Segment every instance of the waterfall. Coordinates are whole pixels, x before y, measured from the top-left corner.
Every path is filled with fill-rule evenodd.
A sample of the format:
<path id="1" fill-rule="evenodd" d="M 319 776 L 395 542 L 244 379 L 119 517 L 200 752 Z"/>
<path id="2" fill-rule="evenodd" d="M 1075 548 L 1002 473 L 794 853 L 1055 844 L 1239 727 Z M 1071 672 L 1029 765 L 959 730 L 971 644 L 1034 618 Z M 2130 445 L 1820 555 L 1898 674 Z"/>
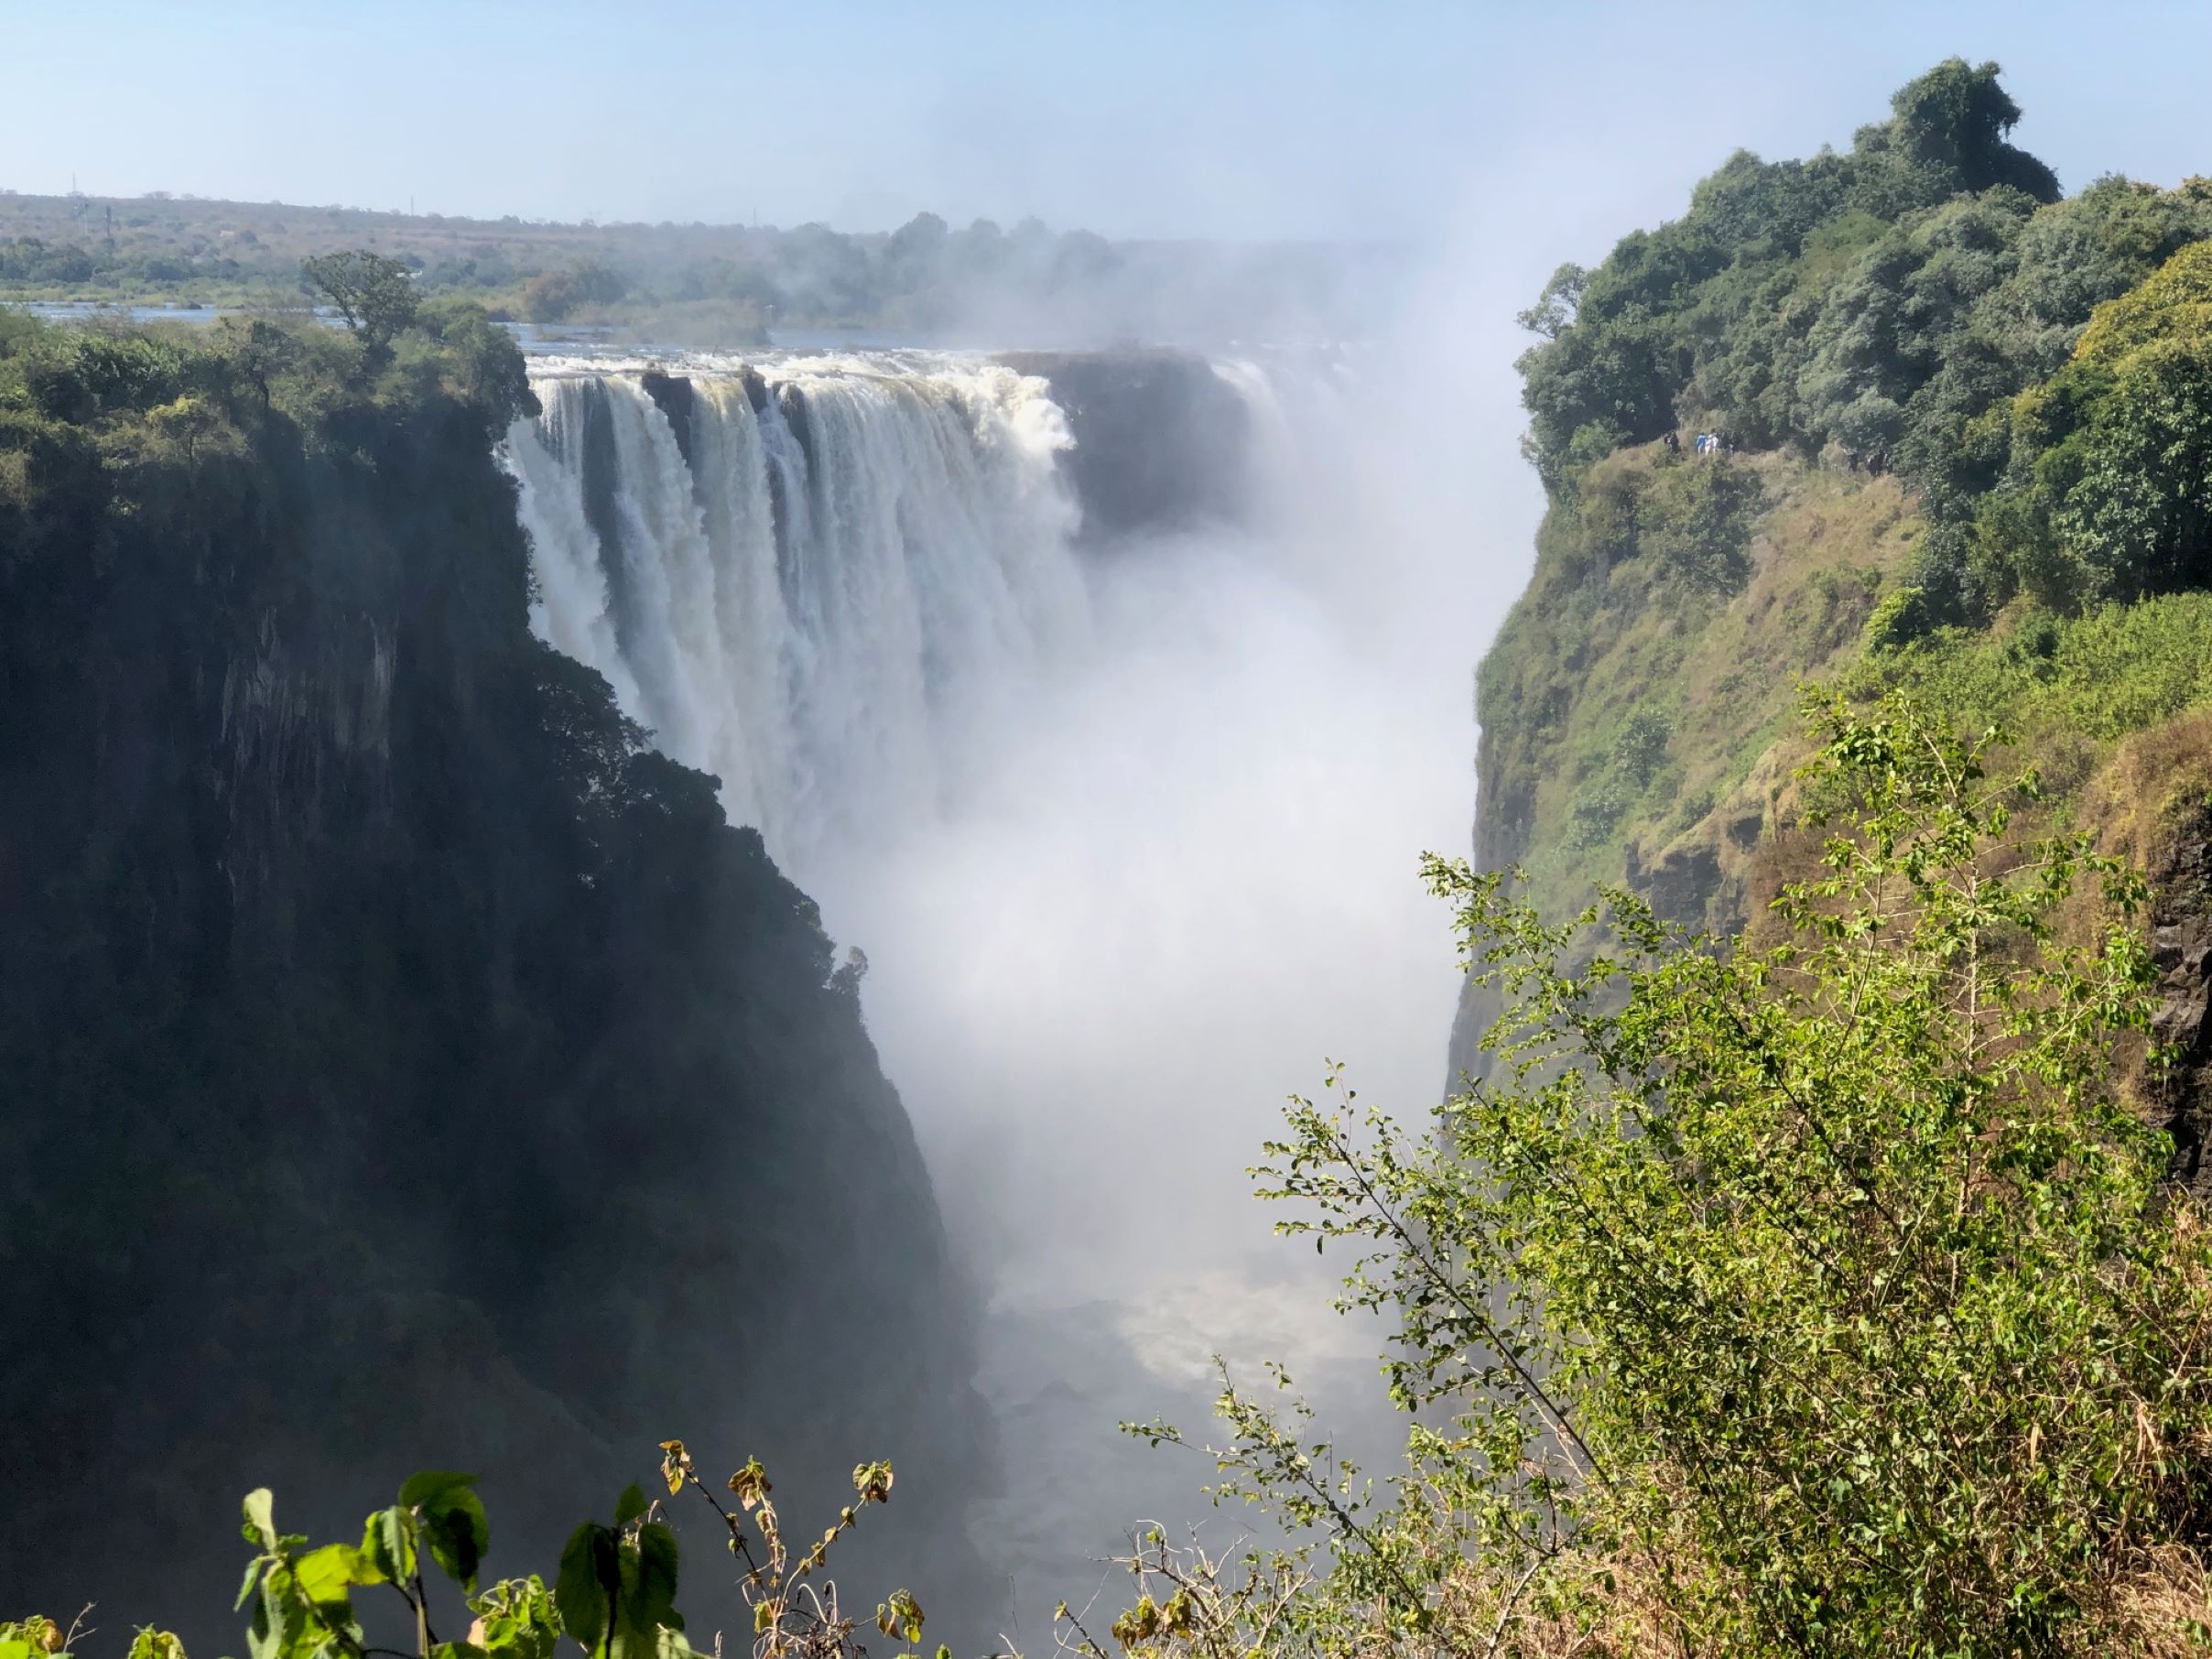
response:
<path id="1" fill-rule="evenodd" d="M 537 360 L 532 377 L 544 411 L 505 440 L 535 552 L 540 636 L 602 670 L 661 749 L 719 775 L 732 819 L 758 825 L 837 937 L 865 948 L 867 1027 L 912 1116 L 949 1228 L 988 1293 L 978 1386 L 1000 1418 L 1007 1487 L 975 1534 L 1033 1609 L 1090 1583 L 1129 1518 L 1204 1513 L 1187 1472 L 1127 1444 L 1112 1425 L 1155 1412 L 1202 1421 L 1214 1384 L 1208 1356 L 1284 1357 L 1325 1401 L 1364 1397 L 1374 1338 L 1326 1314 L 1328 1262 L 1280 1258 L 1243 1174 L 1291 1090 L 1311 1090 L 1325 1054 L 1352 1061 L 1363 1097 L 1422 1109 L 1457 987 L 1451 935 L 1413 873 L 1419 851 L 1458 845 L 1470 816 L 1465 666 L 1471 630 L 1518 590 L 1480 558 L 1453 407 L 1411 370 L 1348 352 L 1254 351 L 1224 362 L 1159 352 L 1026 353 L 1006 365 L 921 353 L 687 363 L 683 370 Z"/>
<path id="2" fill-rule="evenodd" d="M 731 818 L 758 826 L 777 857 L 802 867 L 824 845 L 867 846 L 891 827 L 956 800 L 966 759 L 961 741 L 992 702 L 1017 697 L 1038 666 L 1081 645 L 1089 620 L 1083 582 L 1070 545 L 1079 514 L 1057 465 L 1068 430 L 1043 380 L 1001 366 L 948 358 L 905 355 L 689 364 L 682 374 L 555 360 L 533 365 L 542 415 L 515 424 L 503 448 L 535 551 L 534 629 L 551 645 L 599 669 L 664 753 L 718 776 Z"/>

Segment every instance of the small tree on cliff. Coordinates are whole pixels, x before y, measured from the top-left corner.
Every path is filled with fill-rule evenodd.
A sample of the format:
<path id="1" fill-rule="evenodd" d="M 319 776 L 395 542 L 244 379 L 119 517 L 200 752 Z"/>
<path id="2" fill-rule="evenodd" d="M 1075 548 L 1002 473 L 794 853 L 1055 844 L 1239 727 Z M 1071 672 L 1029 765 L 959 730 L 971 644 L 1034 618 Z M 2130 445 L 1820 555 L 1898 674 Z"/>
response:
<path id="1" fill-rule="evenodd" d="M 321 295 L 340 314 L 360 340 L 366 358 L 374 364 L 388 357 L 392 340 L 416 318 L 419 300 L 409 271 L 403 263 L 362 249 L 309 257 L 302 262 L 302 283 L 310 292 Z"/>
<path id="2" fill-rule="evenodd" d="M 1990 779 L 1985 747 L 1931 729 L 1901 699 L 1869 719 L 1829 710 L 1807 794 L 1837 816 L 1824 873 L 1775 901 L 1783 938 L 1694 949 L 1624 893 L 1557 927 L 1513 898 L 1506 878 L 1432 859 L 1430 884 L 1457 905 L 1469 960 L 1515 1009 L 1488 1040 L 1497 1073 L 1409 1130 L 1339 1091 L 1334 1109 L 1296 1101 L 1263 1191 L 1298 1209 L 1279 1229 L 1358 1250 L 1347 1302 L 1393 1315 L 1403 1341 L 1386 1366 L 1394 1402 L 1423 1412 L 1392 1502 L 1358 1488 L 1302 1428 L 1231 1389 L 1225 1490 L 1265 1503 L 1330 1547 L 1253 1557 L 1235 1571 L 1147 1543 L 1133 1560 L 1144 1593 L 1114 1633 L 1142 1652 L 1968 1655 L 2182 1653 L 2212 1621 L 2197 1546 L 2212 1512 L 2212 1244 L 2196 1209 L 2162 1189 L 2166 1148 L 2114 1086 L 2114 1046 L 2148 1028 L 2150 963 L 2132 916 L 2141 883 L 2073 837 L 2022 844 L 2009 825 L 2034 778 Z M 2103 884 L 2110 921 L 2093 948 L 2060 943 L 2055 920 L 2083 876 Z"/>

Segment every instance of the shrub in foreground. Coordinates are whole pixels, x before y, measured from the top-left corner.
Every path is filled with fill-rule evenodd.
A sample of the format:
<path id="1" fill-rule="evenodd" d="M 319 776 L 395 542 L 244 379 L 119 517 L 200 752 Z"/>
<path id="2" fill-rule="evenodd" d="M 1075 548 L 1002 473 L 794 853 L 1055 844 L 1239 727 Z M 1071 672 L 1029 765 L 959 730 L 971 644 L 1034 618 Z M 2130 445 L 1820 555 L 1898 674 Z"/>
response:
<path id="1" fill-rule="evenodd" d="M 1262 1176 L 1264 1195 L 1296 1207 L 1281 1230 L 1359 1251 L 1346 1301 L 1390 1314 L 1403 1337 L 1386 1369 L 1394 1403 L 1417 1415 L 1405 1469 L 1378 1496 L 1289 1413 L 1230 1390 L 1221 1492 L 1270 1506 L 1314 1543 L 1222 1565 L 1147 1537 L 1132 1558 L 1143 1596 L 1115 1633 L 1132 1652 L 1989 1655 L 2189 1653 L 2212 1632 L 2198 1543 L 2212 1514 L 2212 1231 L 2163 1184 L 2168 1147 L 2116 1090 L 2114 1051 L 2148 1033 L 2151 970 L 2135 920 L 2141 882 L 2073 837 L 2023 841 L 2011 816 L 2035 779 L 1989 775 L 1990 741 L 1959 742 L 1894 698 L 1870 717 L 1827 710 L 1805 796 L 1833 824 L 1822 874 L 1776 899 L 1773 928 L 1715 948 L 1675 935 L 1623 893 L 1556 927 L 1514 899 L 1508 878 L 1432 859 L 1431 885 L 1456 904 L 1471 961 L 1515 1010 L 1488 1038 L 1495 1073 L 1415 1127 L 1396 1124 L 1337 1083 L 1333 1105 L 1297 1102 Z M 2059 918 L 2084 881 L 2102 887 L 2102 935 L 2084 947 L 2062 939 Z"/>
<path id="2" fill-rule="evenodd" d="M 385 1589 L 404 1606 L 416 1659 L 548 1659 L 572 1644 L 592 1659 L 686 1659 L 694 1653 L 676 1602 L 679 1578 L 678 1541 L 664 1513 L 667 1502 L 693 1489 L 727 1528 L 729 1549 L 743 1568 L 739 1588 L 751 1614 L 753 1659 L 839 1659 L 863 1652 L 826 1570 L 829 1554 L 868 1506 L 888 1502 L 894 1474 L 888 1463 L 863 1464 L 853 1471 L 854 1499 L 816 1542 L 796 1550 L 786 1537 L 763 1466 L 752 1459 L 725 1482 L 732 1501 L 726 1505 L 702 1482 L 682 1441 L 662 1445 L 666 1501 L 630 1486 L 618 1502 L 612 1524 L 587 1521 L 569 1537 L 551 1588 L 537 1575 L 479 1586 L 479 1570 L 489 1544 L 488 1518 L 471 1475 L 425 1470 L 404 1484 L 394 1504 L 367 1516 L 359 1545 L 340 1541 L 311 1547 L 307 1537 L 277 1531 L 272 1492 L 261 1488 L 244 1498 L 243 1536 L 253 1551 L 236 1604 L 246 1618 L 249 1659 L 408 1659 L 406 1651 L 375 1645 L 352 1603 L 356 1590 Z M 41 1617 L 0 1625 L 0 1659 L 67 1659 L 81 1632 Z M 917 1643 L 924 1615 L 903 1589 L 876 1608 L 876 1625 L 884 1635 Z M 127 1659 L 186 1659 L 172 1633 L 147 1628 L 137 1632 Z M 458 1635 L 448 1620 L 456 1594 L 469 1621 Z M 723 1632 L 715 1632 L 710 1651 L 721 1659 Z"/>

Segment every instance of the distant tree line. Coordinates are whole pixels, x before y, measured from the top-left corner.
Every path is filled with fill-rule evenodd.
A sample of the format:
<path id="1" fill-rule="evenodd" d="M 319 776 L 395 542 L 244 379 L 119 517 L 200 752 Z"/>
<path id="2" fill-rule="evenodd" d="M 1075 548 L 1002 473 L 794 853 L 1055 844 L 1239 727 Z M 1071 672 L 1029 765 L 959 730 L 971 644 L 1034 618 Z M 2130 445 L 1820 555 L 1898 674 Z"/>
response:
<path id="1" fill-rule="evenodd" d="M 674 320 L 730 344 L 771 325 L 939 330 L 979 316 L 1079 318 L 1107 334 L 1157 332 L 1160 314 L 1201 310 L 1216 331 L 1284 330 L 1373 297 L 1371 253 L 1311 247 L 1233 250 L 1195 244 L 1113 242 L 1086 231 L 1055 231 L 1033 217 L 1007 228 L 983 218 L 956 230 L 936 213 L 920 212 L 892 232 L 846 233 L 812 222 L 789 228 L 662 224 L 551 224 L 378 215 L 348 210 L 160 200 L 93 207 L 81 200 L 0 196 L 0 298 L 129 298 L 224 303 L 298 301 L 300 260 L 366 246 L 404 265 L 423 294 L 452 293 L 479 301 L 497 317 L 538 322 Z"/>

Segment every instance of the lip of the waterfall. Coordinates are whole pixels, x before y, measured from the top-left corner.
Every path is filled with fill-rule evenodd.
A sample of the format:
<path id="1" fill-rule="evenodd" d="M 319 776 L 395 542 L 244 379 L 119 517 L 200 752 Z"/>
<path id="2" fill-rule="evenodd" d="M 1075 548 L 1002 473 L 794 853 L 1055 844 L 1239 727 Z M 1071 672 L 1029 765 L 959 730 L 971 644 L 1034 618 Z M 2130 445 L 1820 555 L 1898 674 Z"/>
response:
<path id="1" fill-rule="evenodd" d="M 693 381 L 741 378 L 757 411 L 768 391 L 784 402 L 786 417 L 802 428 L 809 391 L 840 381 L 967 380 L 994 372 L 1014 374 L 1038 385 L 1065 422 L 1066 439 L 1056 466 L 1081 512 L 1076 540 L 1093 550 L 1144 538 L 1248 522 L 1257 495 L 1254 412 L 1232 365 L 1241 362 L 1181 348 L 1133 345 L 1068 351 L 960 352 L 916 349 L 532 355 L 530 372 L 537 382 L 613 377 L 634 378 L 660 405 L 688 450 L 685 410 Z"/>
<path id="2" fill-rule="evenodd" d="M 1296 357 L 1321 360 L 1359 353 L 1372 344 L 1351 338 L 1226 342 L 1210 347 L 1131 340 L 1112 344 L 1063 347 L 1017 346 L 968 346 L 860 342 L 845 344 L 786 344 L 708 351 L 634 343 L 596 345 L 569 339 L 524 348 L 533 377 L 629 374 L 656 371 L 670 374 L 728 374 L 748 365 L 755 370 L 886 374 L 974 370 L 996 364 L 1014 367 L 1024 373 L 1044 373 L 1038 365 L 1169 363 L 1199 365 Z"/>

